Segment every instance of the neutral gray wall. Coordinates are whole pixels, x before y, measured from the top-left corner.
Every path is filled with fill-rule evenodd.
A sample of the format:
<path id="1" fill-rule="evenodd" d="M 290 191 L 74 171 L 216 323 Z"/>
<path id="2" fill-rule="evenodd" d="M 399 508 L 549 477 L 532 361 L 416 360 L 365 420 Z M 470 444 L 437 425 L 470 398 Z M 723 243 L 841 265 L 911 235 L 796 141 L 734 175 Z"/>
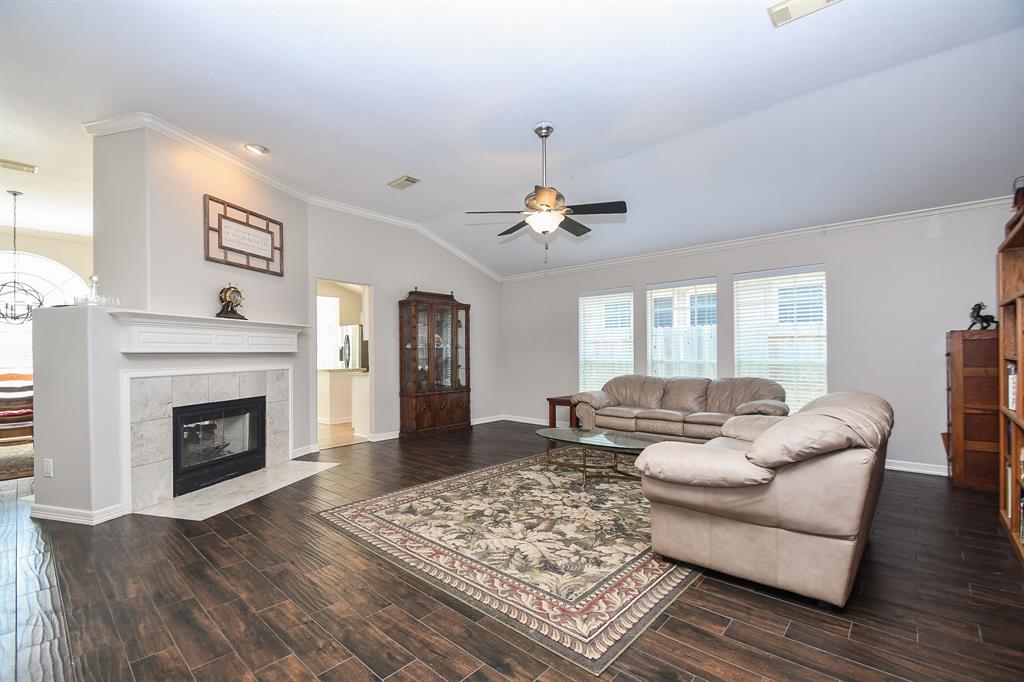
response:
<path id="1" fill-rule="evenodd" d="M 994 254 L 1010 211 L 1008 201 L 1005 207 L 892 222 L 871 227 L 766 242 L 629 264 L 586 269 L 563 275 L 503 283 L 502 331 L 503 347 L 502 390 L 505 414 L 537 419 L 546 416 L 545 397 L 577 391 L 577 306 L 579 293 L 609 288 L 635 287 L 636 372 L 645 371 L 646 315 L 644 300 L 646 284 L 713 276 L 717 277 L 719 297 L 718 364 L 719 376 L 731 376 L 733 364 L 732 275 L 738 273 L 824 262 L 828 279 L 828 390 L 857 389 L 879 394 L 895 405 L 896 423 L 888 459 L 920 463 L 937 472 L 945 463 L 939 433 L 945 430 L 945 331 L 967 327 L 970 305 L 981 300 L 996 308 Z"/>
<path id="2" fill-rule="evenodd" d="M 229 282 L 242 288 L 245 298 L 241 311 L 250 320 L 313 324 L 307 299 L 312 296 L 307 264 L 306 201 L 278 190 L 225 163 L 149 129 L 138 129 L 94 138 L 95 263 L 102 293 L 118 297 L 123 307 L 165 313 L 212 316 L 219 310 L 218 291 Z M 207 261 L 204 254 L 203 194 L 210 194 L 281 221 L 284 226 L 284 277 L 280 277 Z M 300 450 L 317 442 L 305 424 L 316 422 L 307 363 L 313 362 L 313 328 L 299 335 L 299 353 L 281 358 L 292 365 L 295 384 L 293 448 Z"/>
<path id="3" fill-rule="evenodd" d="M 458 300 L 471 305 L 471 411 L 473 419 L 500 415 L 502 410 L 501 362 L 502 342 L 500 331 L 501 285 L 497 282 L 413 230 L 316 206 L 309 206 L 308 215 L 310 277 L 371 285 L 370 306 L 373 333 L 370 348 L 373 414 L 372 434 L 387 434 L 399 431 L 399 376 L 398 303 L 414 286 L 424 291 L 453 292 Z"/>

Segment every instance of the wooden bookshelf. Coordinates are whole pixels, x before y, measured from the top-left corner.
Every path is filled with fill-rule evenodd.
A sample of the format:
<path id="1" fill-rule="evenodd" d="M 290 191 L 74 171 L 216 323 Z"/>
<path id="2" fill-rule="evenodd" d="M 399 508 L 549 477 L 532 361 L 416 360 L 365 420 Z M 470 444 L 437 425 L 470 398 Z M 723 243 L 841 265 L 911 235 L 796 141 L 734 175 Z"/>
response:
<path id="1" fill-rule="evenodd" d="M 1024 521 L 1021 514 L 1024 497 L 1024 393 L 1022 389 L 1024 364 L 1018 365 L 1024 333 L 1024 177 L 1016 179 L 1014 186 L 1014 214 L 1005 227 L 1006 236 L 997 253 L 999 340 L 1000 363 L 999 370 L 1000 405 L 999 452 L 999 516 L 1020 559 L 1024 563 Z M 1011 368 L 1017 371 L 1016 395 L 1011 399 L 1009 392 L 1009 376 Z"/>

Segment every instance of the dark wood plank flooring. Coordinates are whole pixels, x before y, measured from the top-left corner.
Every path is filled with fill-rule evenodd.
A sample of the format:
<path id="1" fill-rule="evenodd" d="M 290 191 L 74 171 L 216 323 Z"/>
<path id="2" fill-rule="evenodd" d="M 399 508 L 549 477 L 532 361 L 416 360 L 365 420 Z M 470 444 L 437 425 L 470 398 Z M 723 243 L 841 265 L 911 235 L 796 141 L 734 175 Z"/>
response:
<path id="1" fill-rule="evenodd" d="M 33 521 L 11 486 L 0 489 L 1 680 L 416 680 L 587 680 L 593 677 L 495 621 L 370 554 L 313 519 L 314 512 L 543 450 L 543 444 L 528 425 L 500 422 L 437 440 L 357 444 L 306 457 L 340 465 L 200 523 L 132 514 L 95 527 Z M 1001 533 L 992 495 L 953 489 L 941 478 L 888 471 L 868 551 L 848 607 L 825 611 L 806 599 L 709 572 L 674 603 L 602 677 L 608 680 L 892 680 L 1024 680 L 1024 572 Z"/>

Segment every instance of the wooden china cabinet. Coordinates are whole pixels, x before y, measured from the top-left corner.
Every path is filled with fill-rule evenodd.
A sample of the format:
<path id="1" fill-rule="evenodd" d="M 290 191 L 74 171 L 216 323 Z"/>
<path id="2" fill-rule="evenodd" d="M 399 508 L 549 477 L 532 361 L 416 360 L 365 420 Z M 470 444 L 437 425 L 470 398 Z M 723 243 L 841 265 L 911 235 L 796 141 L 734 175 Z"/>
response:
<path id="1" fill-rule="evenodd" d="M 399 303 L 400 319 L 400 369 L 401 437 L 421 437 L 470 428 L 470 364 L 469 305 L 458 302 L 452 294 L 429 293 L 415 290 Z"/>

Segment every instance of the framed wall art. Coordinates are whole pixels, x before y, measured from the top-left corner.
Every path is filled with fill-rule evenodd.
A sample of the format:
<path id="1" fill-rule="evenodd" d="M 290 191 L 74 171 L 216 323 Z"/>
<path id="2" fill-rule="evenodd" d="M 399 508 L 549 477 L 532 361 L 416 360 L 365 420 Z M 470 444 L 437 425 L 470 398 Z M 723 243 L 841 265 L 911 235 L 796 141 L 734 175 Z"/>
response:
<path id="1" fill-rule="evenodd" d="M 283 223 L 235 204 L 207 194 L 203 196 L 204 206 L 204 247 L 206 260 L 278 276 L 284 276 L 283 261 L 284 250 L 283 235 Z"/>

